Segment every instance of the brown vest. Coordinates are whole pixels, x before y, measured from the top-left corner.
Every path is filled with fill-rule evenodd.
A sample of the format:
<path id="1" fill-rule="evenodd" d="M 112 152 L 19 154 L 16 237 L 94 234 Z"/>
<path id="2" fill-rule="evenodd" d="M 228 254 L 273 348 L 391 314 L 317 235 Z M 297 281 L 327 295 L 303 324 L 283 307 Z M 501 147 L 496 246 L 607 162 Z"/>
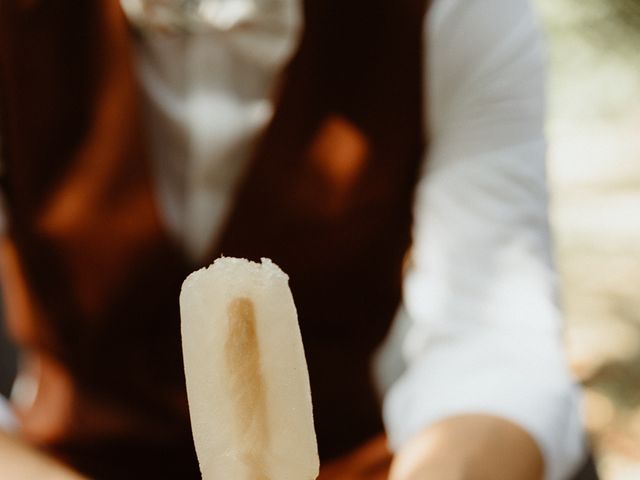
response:
<path id="1" fill-rule="evenodd" d="M 25 436 L 97 478 L 199 478 L 193 456 L 182 369 L 177 299 L 182 279 L 194 268 L 164 232 L 157 213 L 150 183 L 127 28 L 117 0 L 9 0 L 0 2 L 0 91 L 4 193 L 10 225 L 1 243 L 0 266 L 10 329 L 28 357 L 37 361 L 41 385 L 33 407 L 20 413 Z M 221 254 L 251 258 L 270 257 L 288 273 L 298 309 L 310 371 L 317 431 L 322 459 L 331 459 L 346 452 L 381 431 L 380 409 L 369 378 L 370 356 L 385 336 L 400 300 L 403 259 L 410 244 L 413 195 L 424 152 L 423 101 L 423 26 L 427 0 L 307 0 L 303 43 L 280 84 L 276 112 L 236 193 L 236 203 L 210 260 Z"/>

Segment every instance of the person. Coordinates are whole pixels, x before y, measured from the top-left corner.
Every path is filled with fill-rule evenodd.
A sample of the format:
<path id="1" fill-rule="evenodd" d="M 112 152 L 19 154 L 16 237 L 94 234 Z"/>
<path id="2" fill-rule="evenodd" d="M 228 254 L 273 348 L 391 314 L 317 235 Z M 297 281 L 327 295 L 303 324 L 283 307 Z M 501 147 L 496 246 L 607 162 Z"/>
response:
<path id="1" fill-rule="evenodd" d="M 527 0 L 302 1 L 298 0 L 135 0 L 82 2 L 33 0 L 0 4 L 0 84 L 5 228 L 0 249 L 1 270 L 9 327 L 24 357 L 13 402 L 23 440 L 92 478 L 199 478 L 190 435 L 179 342 L 178 292 L 185 275 L 222 254 L 249 258 L 270 257 L 289 274 L 307 352 L 323 479 L 569 479 L 584 460 L 584 441 L 579 419 L 578 394 L 565 363 L 548 227 L 544 156 L 544 47 L 532 7 Z"/>

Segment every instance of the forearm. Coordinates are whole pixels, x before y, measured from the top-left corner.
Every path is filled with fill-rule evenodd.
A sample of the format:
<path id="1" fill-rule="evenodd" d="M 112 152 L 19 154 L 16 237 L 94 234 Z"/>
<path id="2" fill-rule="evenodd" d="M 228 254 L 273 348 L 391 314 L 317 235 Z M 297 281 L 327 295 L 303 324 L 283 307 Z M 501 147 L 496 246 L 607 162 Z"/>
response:
<path id="1" fill-rule="evenodd" d="M 411 440 L 398 452 L 393 463 L 389 480 L 424 480 L 428 479 L 449 480 L 540 480 L 543 476 L 544 465 L 542 456 L 535 442 L 524 430 L 505 420 L 494 417 L 481 415 L 466 415 L 444 420 L 426 429 Z"/>
<path id="2" fill-rule="evenodd" d="M 0 431 L 0 478 L 4 478 L 16 480 L 84 480 L 82 476 L 73 472 L 45 455 L 40 453 L 24 444 L 18 440 Z"/>

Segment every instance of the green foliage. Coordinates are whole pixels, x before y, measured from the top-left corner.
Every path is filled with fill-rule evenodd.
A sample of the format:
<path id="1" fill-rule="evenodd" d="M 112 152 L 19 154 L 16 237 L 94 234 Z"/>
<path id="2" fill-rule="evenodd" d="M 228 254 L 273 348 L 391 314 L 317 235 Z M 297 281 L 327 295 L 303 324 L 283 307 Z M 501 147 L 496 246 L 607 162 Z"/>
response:
<path id="1" fill-rule="evenodd" d="M 565 33 L 572 35 L 578 35 L 596 49 L 605 51 L 611 54 L 622 55 L 627 58 L 634 58 L 640 61 L 640 0 L 536 0 L 545 14 L 547 25 L 553 35 L 561 35 Z"/>

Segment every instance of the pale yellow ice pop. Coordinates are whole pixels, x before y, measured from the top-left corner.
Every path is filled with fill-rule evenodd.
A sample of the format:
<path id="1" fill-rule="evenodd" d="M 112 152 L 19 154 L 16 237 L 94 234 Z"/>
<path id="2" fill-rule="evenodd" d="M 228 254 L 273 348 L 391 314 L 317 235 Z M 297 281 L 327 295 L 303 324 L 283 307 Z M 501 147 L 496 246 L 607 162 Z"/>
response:
<path id="1" fill-rule="evenodd" d="M 221 258 L 208 268 L 194 272 L 183 283 L 180 299 L 183 353 L 193 436 L 203 480 L 314 480 L 318 476 L 319 464 L 313 420 L 308 372 L 293 298 L 288 285 L 288 276 L 267 258 L 261 264 L 233 258 Z"/>

